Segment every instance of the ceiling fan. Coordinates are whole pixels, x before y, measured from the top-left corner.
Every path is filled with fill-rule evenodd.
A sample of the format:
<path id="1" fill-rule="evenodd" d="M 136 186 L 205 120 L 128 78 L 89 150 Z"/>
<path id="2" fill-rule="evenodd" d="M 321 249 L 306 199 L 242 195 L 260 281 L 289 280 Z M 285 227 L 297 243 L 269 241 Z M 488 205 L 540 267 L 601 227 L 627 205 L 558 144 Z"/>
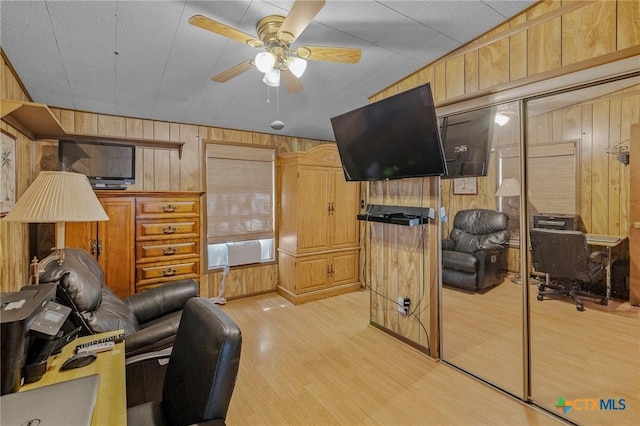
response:
<path id="1" fill-rule="evenodd" d="M 250 59 L 220 73 L 211 79 L 216 82 L 225 82 L 247 71 L 255 66 L 265 74 L 263 81 L 270 86 L 279 86 L 281 76 L 290 94 L 301 91 L 303 87 L 299 79 L 306 67 L 306 60 L 316 60 L 349 63 L 357 63 L 361 56 L 361 50 L 357 48 L 351 48 L 320 46 L 300 46 L 296 48 L 291 45 L 311 22 L 324 5 L 326 0 L 296 0 L 286 17 L 275 15 L 267 16 L 259 20 L 256 26 L 257 38 L 229 26 L 201 15 L 195 15 L 188 20 L 190 24 L 257 48 L 262 47 L 265 51 L 258 53 L 254 59 Z"/>

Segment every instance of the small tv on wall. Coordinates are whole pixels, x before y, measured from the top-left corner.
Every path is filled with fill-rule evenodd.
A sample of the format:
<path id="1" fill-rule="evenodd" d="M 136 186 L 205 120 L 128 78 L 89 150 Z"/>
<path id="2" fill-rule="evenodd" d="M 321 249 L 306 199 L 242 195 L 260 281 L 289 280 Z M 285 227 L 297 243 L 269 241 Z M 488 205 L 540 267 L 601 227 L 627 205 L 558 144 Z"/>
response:
<path id="1" fill-rule="evenodd" d="M 430 84 L 423 85 L 332 118 L 331 122 L 344 172 L 347 181 L 368 181 L 430 176 L 441 176 L 446 173 L 446 166 Z"/>
<path id="2" fill-rule="evenodd" d="M 88 177 L 90 182 L 95 189 L 125 189 L 127 185 L 135 184 L 135 145 L 107 141 L 83 140 L 60 140 L 58 146 L 58 170 L 84 174 Z"/>
<path id="3" fill-rule="evenodd" d="M 472 177 L 487 176 L 491 151 L 492 134 L 495 122 L 496 109 L 491 107 L 478 110 L 466 112 L 445 117 L 442 119 L 441 136 L 444 148 L 447 167 L 447 172 L 444 178 Z"/>

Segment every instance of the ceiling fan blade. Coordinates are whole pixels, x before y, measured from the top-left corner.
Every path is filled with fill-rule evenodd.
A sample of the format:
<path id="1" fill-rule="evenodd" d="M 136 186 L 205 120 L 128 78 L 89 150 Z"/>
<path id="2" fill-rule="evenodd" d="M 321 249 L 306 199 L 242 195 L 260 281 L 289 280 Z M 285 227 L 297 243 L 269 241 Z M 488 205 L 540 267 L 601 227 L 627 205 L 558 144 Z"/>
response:
<path id="1" fill-rule="evenodd" d="M 289 93 L 296 93 L 303 90 L 303 86 L 299 79 L 289 70 L 281 71 L 281 75 L 284 81 L 286 86 Z"/>
<path id="2" fill-rule="evenodd" d="M 293 43 L 310 23 L 325 4 L 326 0 L 296 0 L 284 21 L 278 33 L 278 39 L 287 43 Z"/>
<path id="3" fill-rule="evenodd" d="M 246 44 L 253 47 L 259 47 L 263 45 L 262 41 L 258 40 L 253 36 L 247 34 L 241 31 L 201 15 L 195 15 L 190 18 L 188 22 L 192 25 L 196 26 L 223 36 Z"/>
<path id="4" fill-rule="evenodd" d="M 253 67 L 253 60 L 248 60 L 241 63 L 211 78 L 214 82 L 225 82 L 247 71 Z"/>
<path id="5" fill-rule="evenodd" d="M 329 46 L 302 46 L 297 48 L 296 55 L 304 59 L 315 60 L 349 63 L 357 63 L 361 57 L 361 49 L 357 48 L 327 47 Z"/>

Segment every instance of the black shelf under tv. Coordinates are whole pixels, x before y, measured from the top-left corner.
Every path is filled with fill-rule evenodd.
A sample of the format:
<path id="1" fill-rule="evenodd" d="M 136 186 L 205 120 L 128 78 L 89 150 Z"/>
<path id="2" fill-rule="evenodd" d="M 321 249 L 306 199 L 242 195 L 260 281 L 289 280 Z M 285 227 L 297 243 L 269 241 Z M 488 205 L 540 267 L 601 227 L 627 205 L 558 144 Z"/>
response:
<path id="1" fill-rule="evenodd" d="M 417 226 L 427 224 L 429 220 L 435 218 L 435 210 L 428 207 L 416 207 L 368 204 L 365 213 L 357 214 L 357 220 L 392 224 L 406 226 Z"/>

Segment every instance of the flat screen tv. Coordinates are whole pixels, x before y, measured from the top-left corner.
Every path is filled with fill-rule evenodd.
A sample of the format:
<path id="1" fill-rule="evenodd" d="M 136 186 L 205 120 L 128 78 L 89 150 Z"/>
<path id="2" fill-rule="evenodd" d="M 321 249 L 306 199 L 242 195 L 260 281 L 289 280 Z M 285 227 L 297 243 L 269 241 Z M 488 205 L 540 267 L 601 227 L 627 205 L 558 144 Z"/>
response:
<path id="1" fill-rule="evenodd" d="M 441 136 L 444 149 L 447 167 L 447 173 L 443 178 L 471 177 L 486 176 L 488 172 L 489 161 L 491 153 L 492 132 L 495 125 L 495 115 L 497 110 L 493 108 L 486 108 L 449 116 L 442 118 Z"/>
<path id="2" fill-rule="evenodd" d="M 128 185 L 135 184 L 135 145 L 104 141 L 64 140 L 60 140 L 58 147 L 58 170 L 84 174 L 88 177 L 93 187 L 97 189 L 124 189 Z"/>
<path id="3" fill-rule="evenodd" d="M 368 181 L 443 175 L 446 171 L 446 167 L 430 84 L 423 85 L 332 118 L 331 122 L 344 172 L 347 181 Z"/>

